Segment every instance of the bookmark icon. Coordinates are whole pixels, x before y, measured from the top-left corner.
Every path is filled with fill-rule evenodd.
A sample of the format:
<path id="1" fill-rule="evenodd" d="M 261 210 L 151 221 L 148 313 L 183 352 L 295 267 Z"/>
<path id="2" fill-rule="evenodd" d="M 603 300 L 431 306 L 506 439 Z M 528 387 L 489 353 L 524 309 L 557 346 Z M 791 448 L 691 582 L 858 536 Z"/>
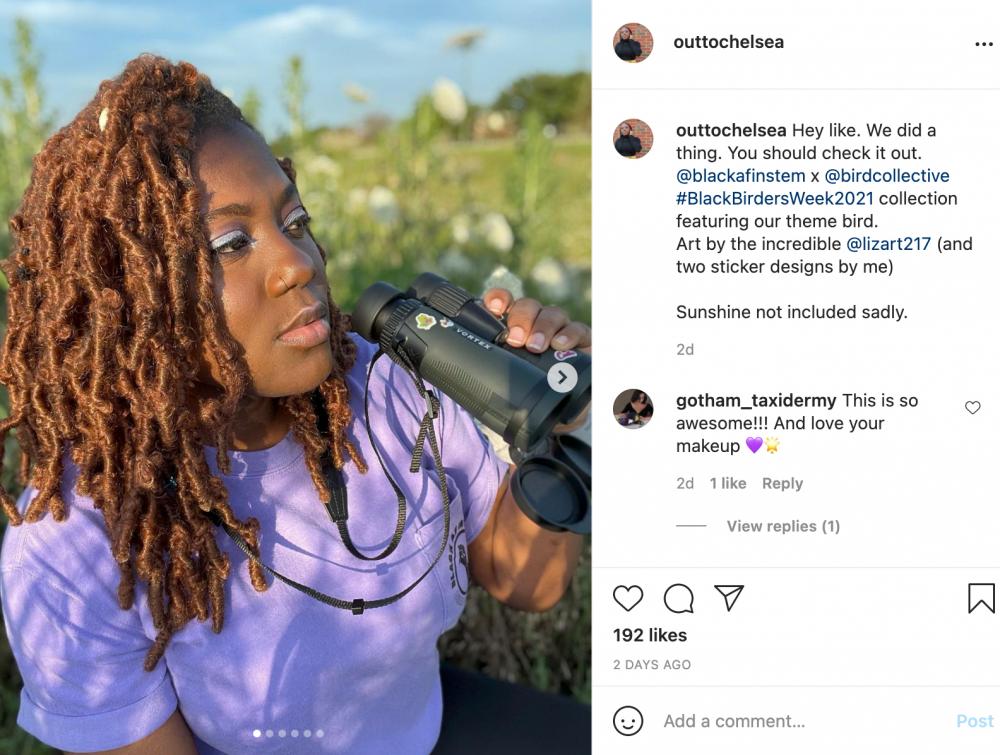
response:
<path id="1" fill-rule="evenodd" d="M 970 614 L 982 607 L 984 612 L 996 613 L 996 583 L 968 583 L 968 611 Z"/>

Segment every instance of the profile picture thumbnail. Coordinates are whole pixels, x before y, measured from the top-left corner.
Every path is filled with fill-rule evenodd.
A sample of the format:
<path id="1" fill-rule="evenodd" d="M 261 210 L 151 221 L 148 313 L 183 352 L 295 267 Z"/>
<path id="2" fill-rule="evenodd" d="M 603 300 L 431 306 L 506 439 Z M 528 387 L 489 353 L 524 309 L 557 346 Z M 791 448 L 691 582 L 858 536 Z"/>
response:
<path id="1" fill-rule="evenodd" d="M 651 419 L 653 415 L 653 404 L 647 393 L 640 389 L 628 389 L 620 393 L 615 400 L 613 408 L 616 421 L 622 426 L 632 430 L 645 426 Z"/>
<path id="2" fill-rule="evenodd" d="M 627 119 L 619 123 L 614 134 L 614 146 L 619 155 L 631 159 L 637 159 L 645 156 L 651 150 L 653 143 L 653 134 L 648 124 L 638 119 Z"/>
<path id="3" fill-rule="evenodd" d="M 628 23 L 621 26 L 616 30 L 613 43 L 614 51 L 618 58 L 629 63 L 638 63 L 643 61 L 651 54 L 653 47 L 653 36 L 647 27 L 637 23 Z"/>

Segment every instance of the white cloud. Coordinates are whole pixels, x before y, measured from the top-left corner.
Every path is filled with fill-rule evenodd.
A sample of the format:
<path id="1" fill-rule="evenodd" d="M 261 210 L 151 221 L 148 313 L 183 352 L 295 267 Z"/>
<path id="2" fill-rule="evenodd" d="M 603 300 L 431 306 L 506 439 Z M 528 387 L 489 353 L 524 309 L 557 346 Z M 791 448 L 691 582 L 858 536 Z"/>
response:
<path id="1" fill-rule="evenodd" d="M 144 28 L 161 22 L 165 17 L 164 11 L 156 8 L 138 8 L 116 3 L 94 2 L 87 0 L 30 0 L 26 2 L 6 2 L 0 5 L 0 17 L 22 17 L 40 24 L 94 25 L 136 28 Z"/>
<path id="2" fill-rule="evenodd" d="M 344 8 L 303 5 L 287 11 L 250 19 L 216 31 L 209 35 L 174 41 L 170 48 L 174 56 L 189 60 L 195 64 L 204 63 L 220 64 L 233 72 L 283 67 L 289 54 L 297 52 L 311 58 L 310 53 L 325 52 L 312 46 L 316 41 L 337 38 L 344 40 L 361 40 L 372 35 L 379 35 L 381 31 L 377 24 L 365 20 L 353 11 Z M 253 50 L 252 59 L 247 59 L 247 50 Z"/>
<path id="3" fill-rule="evenodd" d="M 356 14 L 348 9 L 313 5 L 303 5 L 287 11 L 253 19 L 233 27 L 228 34 L 239 37 L 256 37 L 260 35 L 291 35 L 309 31 L 319 31 L 329 35 L 350 38 L 360 38 L 373 32 L 371 24 L 366 23 Z"/>

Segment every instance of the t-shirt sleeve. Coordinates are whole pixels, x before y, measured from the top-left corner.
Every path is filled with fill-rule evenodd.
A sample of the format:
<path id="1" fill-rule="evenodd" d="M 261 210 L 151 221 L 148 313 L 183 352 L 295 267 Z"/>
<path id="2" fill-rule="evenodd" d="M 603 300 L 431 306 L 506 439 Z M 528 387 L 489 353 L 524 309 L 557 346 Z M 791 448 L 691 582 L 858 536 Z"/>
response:
<path id="1" fill-rule="evenodd" d="M 21 566 L 0 571 L 0 593 L 7 636 L 23 680 L 17 724 L 47 745 L 70 751 L 91 751 L 120 747 L 138 741 L 159 728 L 177 707 L 177 698 L 163 659 L 151 673 L 144 670 L 143 662 L 150 645 L 135 611 L 108 613 L 89 606 L 84 593 L 74 594 Z"/>
<path id="2" fill-rule="evenodd" d="M 454 401 L 437 391 L 441 400 L 442 456 L 448 476 L 452 478 L 462 494 L 462 500 L 467 542 L 471 543 L 484 527 L 489 517 L 502 481 L 509 467 L 508 463 L 498 457 L 490 443 L 480 431 L 471 415 Z"/>

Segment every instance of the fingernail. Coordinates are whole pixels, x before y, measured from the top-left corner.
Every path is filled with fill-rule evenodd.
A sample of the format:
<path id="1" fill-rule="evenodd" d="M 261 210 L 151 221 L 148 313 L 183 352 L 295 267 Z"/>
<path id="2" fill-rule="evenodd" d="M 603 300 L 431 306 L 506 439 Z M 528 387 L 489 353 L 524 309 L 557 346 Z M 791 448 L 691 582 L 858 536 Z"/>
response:
<path id="1" fill-rule="evenodd" d="M 503 303 L 501 299 L 496 298 L 489 300 L 488 306 L 491 311 L 495 314 L 501 314 L 503 309 Z"/>
<path id="2" fill-rule="evenodd" d="M 560 349 L 569 344 L 569 338 L 563 335 L 558 335 L 553 338 L 552 344 L 556 347 Z"/>
<path id="3" fill-rule="evenodd" d="M 542 350 L 544 342 L 544 335 L 540 333 L 534 333 L 528 341 L 527 348 L 531 350 L 538 351 Z"/>
<path id="4" fill-rule="evenodd" d="M 519 346 L 523 343 L 525 335 L 524 330 L 519 326 L 515 326 L 510 328 L 507 339 L 507 343 L 515 346 Z"/>

